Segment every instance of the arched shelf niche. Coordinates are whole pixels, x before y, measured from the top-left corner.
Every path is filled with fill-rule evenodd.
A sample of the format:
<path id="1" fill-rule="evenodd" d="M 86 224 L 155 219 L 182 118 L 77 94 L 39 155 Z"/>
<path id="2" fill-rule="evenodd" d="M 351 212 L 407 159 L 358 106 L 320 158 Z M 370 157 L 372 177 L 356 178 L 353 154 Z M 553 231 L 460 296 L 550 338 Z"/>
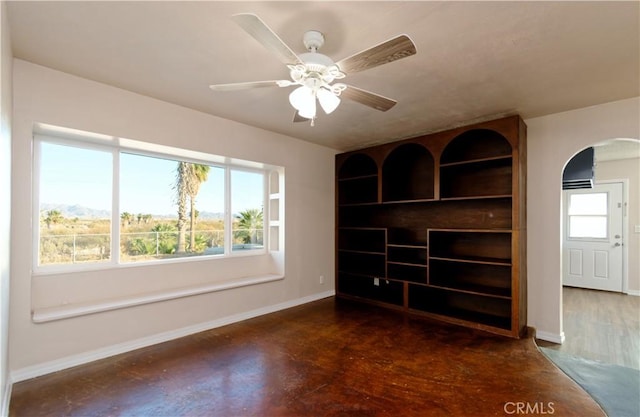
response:
<path id="1" fill-rule="evenodd" d="M 430 152 L 422 145 L 414 143 L 409 143 L 398 146 L 385 158 L 382 169 L 382 202 L 421 200 L 429 200 L 434 198 L 434 159 Z"/>
<path id="2" fill-rule="evenodd" d="M 469 161 L 503 156 L 509 158 L 512 154 L 512 149 L 511 145 L 507 139 L 499 133 L 493 130 L 485 129 L 473 129 L 463 133 L 451 140 L 444 150 L 441 156 L 440 163 L 444 164 Z"/>
<path id="3" fill-rule="evenodd" d="M 451 140 L 442 153 L 440 161 L 440 195 L 441 199 L 485 198 L 490 197 L 497 198 L 508 197 L 512 196 L 512 147 L 509 141 L 498 132 L 487 129 L 474 129 L 463 133 Z"/>
<path id="4" fill-rule="evenodd" d="M 338 203 L 341 205 L 349 205 L 375 203 L 378 201 L 378 168 L 376 163 L 370 156 L 361 153 L 357 153 L 348 157 L 343 163 L 339 169 L 338 174 Z"/>
<path id="5" fill-rule="evenodd" d="M 377 175 L 377 166 L 374 160 L 368 155 L 360 153 L 356 153 L 348 157 L 344 162 L 341 167 L 338 175 L 339 179 L 350 179 L 363 176 L 373 175 Z"/>

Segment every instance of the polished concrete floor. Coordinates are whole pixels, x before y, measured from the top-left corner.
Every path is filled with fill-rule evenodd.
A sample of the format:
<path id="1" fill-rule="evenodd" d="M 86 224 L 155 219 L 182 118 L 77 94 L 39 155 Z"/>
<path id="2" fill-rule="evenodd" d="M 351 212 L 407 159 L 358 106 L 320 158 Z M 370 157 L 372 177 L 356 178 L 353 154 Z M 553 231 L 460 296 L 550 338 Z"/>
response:
<path id="1" fill-rule="evenodd" d="M 627 295 L 619 293 L 567 287 L 563 287 L 563 324 L 565 335 L 565 342 L 561 345 L 538 341 L 541 346 L 561 351 L 579 357 L 636 369 L 640 369 L 640 297 Z"/>
<path id="2" fill-rule="evenodd" d="M 316 302 L 183 338 L 15 384 L 10 405 L 10 416 L 390 416 L 496 416 L 522 414 L 552 414 L 560 416 L 604 416 L 602 410 L 584 391 L 547 360 L 538 350 L 532 338 L 516 340 L 412 317 L 371 306 L 329 298 Z"/>

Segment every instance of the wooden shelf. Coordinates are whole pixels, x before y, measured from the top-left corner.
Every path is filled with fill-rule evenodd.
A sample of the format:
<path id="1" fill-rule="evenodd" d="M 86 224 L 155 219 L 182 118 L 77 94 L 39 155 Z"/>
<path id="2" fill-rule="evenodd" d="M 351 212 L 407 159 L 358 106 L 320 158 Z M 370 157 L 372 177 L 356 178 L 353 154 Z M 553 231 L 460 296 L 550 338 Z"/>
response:
<path id="1" fill-rule="evenodd" d="M 476 200 L 497 199 L 512 198 L 512 194 L 500 194 L 498 195 L 487 195 L 477 196 L 455 197 L 446 197 L 439 199 L 442 201 L 449 201 L 472 200 Z"/>
<path id="2" fill-rule="evenodd" d="M 440 174 L 440 194 L 442 199 L 449 198 L 477 197 L 492 196 L 507 196 L 512 194 L 512 157 L 506 158 L 487 158 L 470 162 L 459 162 L 441 165 Z"/>
<path id="3" fill-rule="evenodd" d="M 511 265 L 512 249 L 511 240 L 512 236 L 510 231 L 486 230 L 472 230 L 430 229 L 429 234 L 429 258 L 439 259 L 460 262 L 506 265 Z"/>
<path id="4" fill-rule="evenodd" d="M 403 306 L 404 302 L 404 283 L 392 280 L 380 279 L 376 279 L 372 277 L 359 276 L 352 274 L 339 273 L 339 278 L 337 284 L 337 290 L 339 294 L 344 294 L 348 296 L 355 297 L 398 306 Z"/>
<path id="5" fill-rule="evenodd" d="M 408 304 L 409 308 L 451 317 L 469 322 L 510 329 L 511 319 L 511 299 L 491 297 L 446 289 L 410 284 Z"/>
<path id="6" fill-rule="evenodd" d="M 441 286 L 437 285 L 429 284 L 429 287 L 433 288 L 437 288 L 449 291 L 472 294 L 477 295 L 488 297 L 493 297 L 507 299 L 511 299 L 511 294 L 508 290 L 501 288 L 489 287 L 480 285 L 476 286 L 467 286 L 464 288 L 458 288 L 451 286 Z"/>
<path id="7" fill-rule="evenodd" d="M 484 163 L 494 161 L 503 161 L 511 160 L 513 156 L 509 155 L 510 156 L 500 156 L 483 158 L 459 161 L 447 163 L 441 163 L 439 167 L 449 167 L 456 166 L 473 164 L 480 163 Z"/>
<path id="8" fill-rule="evenodd" d="M 425 247 L 399 246 L 387 245 L 388 262 L 391 263 L 425 266 L 427 265 L 427 248 Z"/>
<path id="9" fill-rule="evenodd" d="M 383 201 L 382 204 L 389 204 L 387 205 L 396 204 L 401 204 L 420 203 L 437 201 L 436 199 L 432 198 L 424 198 L 426 199 L 421 199 L 401 200 L 393 200 Z"/>
<path id="10" fill-rule="evenodd" d="M 475 264 L 496 265 L 511 266 L 511 263 L 503 260 L 504 259 L 484 258 L 481 257 L 475 258 L 468 257 L 464 258 L 440 257 L 431 257 L 428 259 L 440 260 L 444 260 L 452 262 L 467 263 Z"/>
<path id="11" fill-rule="evenodd" d="M 387 246 L 388 247 L 402 248 L 417 249 L 427 249 L 427 245 L 422 245 L 406 244 L 402 244 L 388 243 Z"/>
<path id="12" fill-rule="evenodd" d="M 479 313 L 472 311 L 457 309 L 451 309 L 440 312 L 430 312 L 425 310 L 413 309 L 408 309 L 421 315 L 450 323 L 474 328 L 508 336 L 512 336 L 510 317 L 501 317 Z"/>
<path id="13" fill-rule="evenodd" d="M 386 229 L 376 228 L 340 228 L 338 235 L 338 249 L 341 251 L 347 251 L 365 253 L 386 254 Z"/>
<path id="14" fill-rule="evenodd" d="M 387 255 L 383 252 L 378 252 L 362 250 L 341 249 L 339 249 L 339 250 L 340 252 L 349 253 L 367 254 L 376 255 L 380 255 L 384 256 Z"/>
<path id="15" fill-rule="evenodd" d="M 387 262 L 387 278 L 392 279 L 421 283 L 427 283 L 427 265 L 420 265 L 401 263 L 397 263 Z"/>
<path id="16" fill-rule="evenodd" d="M 378 180 L 377 176 L 366 176 L 356 179 L 344 180 L 340 183 L 338 197 L 338 201 L 340 205 L 352 204 L 377 203 L 378 199 Z"/>
<path id="17" fill-rule="evenodd" d="M 377 174 L 369 174 L 367 175 L 363 175 L 346 178 L 341 178 L 337 180 L 341 182 L 356 181 L 366 179 L 373 179 L 371 178 L 377 179 Z"/>

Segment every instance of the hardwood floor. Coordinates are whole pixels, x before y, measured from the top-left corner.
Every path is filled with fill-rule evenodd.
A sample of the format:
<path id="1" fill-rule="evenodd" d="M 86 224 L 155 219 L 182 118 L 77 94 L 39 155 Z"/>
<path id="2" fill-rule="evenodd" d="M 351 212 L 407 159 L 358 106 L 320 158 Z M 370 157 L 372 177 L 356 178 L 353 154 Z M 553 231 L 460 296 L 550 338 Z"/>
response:
<path id="1" fill-rule="evenodd" d="M 561 345 L 538 340 L 538 345 L 558 350 L 576 356 L 631 368 L 640 369 L 640 297 L 610 292 L 567 287 L 563 287 L 563 324 L 565 335 L 565 342 Z"/>
<path id="2" fill-rule="evenodd" d="M 565 416 L 604 416 L 602 410 L 584 391 L 547 360 L 537 349 L 531 337 L 517 340 L 411 317 L 372 306 L 330 298 L 110 358 L 15 384 L 10 405 L 10 416 L 247 416 L 492 416 L 515 414 L 517 410 Z"/>

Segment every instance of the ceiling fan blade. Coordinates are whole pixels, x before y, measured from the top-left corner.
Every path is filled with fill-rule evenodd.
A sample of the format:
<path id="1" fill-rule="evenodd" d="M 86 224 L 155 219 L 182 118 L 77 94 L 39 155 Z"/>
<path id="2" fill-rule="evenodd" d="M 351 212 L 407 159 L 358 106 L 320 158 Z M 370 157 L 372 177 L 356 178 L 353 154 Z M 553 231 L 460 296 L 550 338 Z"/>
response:
<path id="1" fill-rule="evenodd" d="M 412 40 L 406 35 L 400 35 L 396 37 L 370 48 L 346 58 L 336 63 L 342 72 L 349 74 L 355 72 L 366 70 L 383 64 L 388 63 L 416 54 L 416 47 Z"/>
<path id="2" fill-rule="evenodd" d="M 296 111 L 294 115 L 293 121 L 294 123 L 301 122 L 306 122 L 310 120 L 300 115 L 298 111 Z"/>
<path id="3" fill-rule="evenodd" d="M 239 83 L 222 84 L 210 85 L 210 88 L 215 91 L 234 91 L 238 90 L 259 88 L 266 87 L 285 87 L 291 85 L 292 83 L 286 80 L 271 80 L 269 81 L 243 82 Z"/>
<path id="4" fill-rule="evenodd" d="M 240 13 L 232 16 L 233 20 L 268 50 L 276 55 L 281 62 L 292 65 L 303 63 L 299 57 L 280 39 L 277 34 L 270 29 L 257 15 L 248 13 Z"/>
<path id="5" fill-rule="evenodd" d="M 397 102 L 391 99 L 353 86 L 347 85 L 346 89 L 341 93 L 340 97 L 348 99 L 381 111 L 386 111 L 392 108 Z"/>

